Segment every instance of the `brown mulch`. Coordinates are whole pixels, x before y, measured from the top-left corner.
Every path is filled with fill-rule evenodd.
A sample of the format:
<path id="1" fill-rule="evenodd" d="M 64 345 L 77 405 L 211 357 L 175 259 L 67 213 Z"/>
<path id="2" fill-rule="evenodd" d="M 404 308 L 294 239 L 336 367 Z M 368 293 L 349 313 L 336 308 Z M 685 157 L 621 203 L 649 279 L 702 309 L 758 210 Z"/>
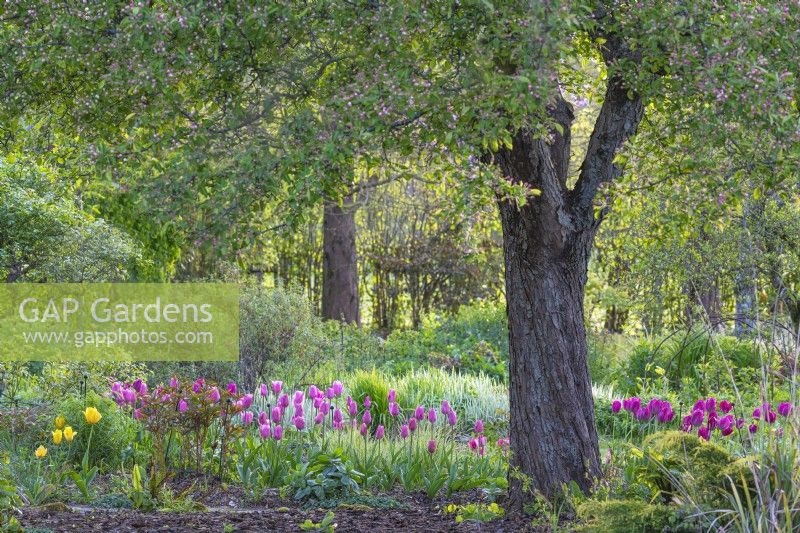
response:
<path id="1" fill-rule="evenodd" d="M 225 531 L 247 532 L 256 531 L 298 532 L 302 523 L 307 519 L 317 522 L 323 521 L 328 509 L 304 509 L 291 499 L 282 498 L 274 491 L 258 501 L 249 500 L 240 486 L 222 484 L 215 480 L 198 481 L 190 479 L 178 479 L 169 484 L 176 495 L 184 491 L 191 494 L 194 501 L 206 506 L 207 510 L 192 512 L 145 512 L 126 509 L 106 509 L 56 504 L 35 508 L 23 508 L 20 520 L 24 528 L 39 528 L 56 532 L 176 532 L 221 533 Z M 400 531 L 435 533 L 440 532 L 484 532 L 513 533 L 531 530 L 529 524 L 503 520 L 480 524 L 468 522 L 456 523 L 452 514 L 446 514 L 441 509 L 447 502 L 429 500 L 422 495 L 410 495 L 397 492 L 389 496 L 403 504 L 406 509 L 374 509 L 357 505 L 339 507 L 333 510 L 338 532 L 376 533 Z"/>

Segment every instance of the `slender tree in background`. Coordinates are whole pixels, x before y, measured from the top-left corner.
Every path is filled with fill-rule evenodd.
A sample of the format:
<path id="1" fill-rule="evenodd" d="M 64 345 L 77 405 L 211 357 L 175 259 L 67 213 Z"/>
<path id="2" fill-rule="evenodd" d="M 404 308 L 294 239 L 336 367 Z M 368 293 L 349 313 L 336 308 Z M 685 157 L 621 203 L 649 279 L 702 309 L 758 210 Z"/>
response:
<path id="1" fill-rule="evenodd" d="M 624 146 L 640 127 L 645 113 L 664 122 L 657 143 L 690 146 L 686 138 L 712 145 L 767 129 L 783 137 L 783 153 L 797 152 L 797 4 L 753 1 L 576 2 L 332 2 L 292 5 L 266 2 L 255 7 L 245 2 L 158 2 L 134 5 L 110 0 L 86 11 L 21 1 L 7 3 L 1 16 L 3 128 L 8 136 L 25 140 L 29 123 L 64 131 L 85 165 L 110 170 L 113 180 L 133 185 L 152 183 L 165 207 L 182 200 L 195 206 L 210 229 L 226 229 L 235 213 L 261 213 L 265 200 L 283 193 L 292 210 L 343 196 L 341 166 L 355 162 L 391 168 L 413 159 L 441 169 L 431 177 L 450 187 L 454 210 L 497 200 L 502 221 L 510 352 L 511 499 L 517 511 L 530 496 L 525 487 L 553 496 L 569 481 L 588 491 L 601 472 L 582 310 L 588 263 L 594 237 L 607 210 L 600 189 L 619 180 L 627 160 Z M 572 102 L 580 97 L 603 101 L 576 175 L 570 174 Z M 262 230 L 252 220 L 239 231 L 245 244 Z M 700 178 L 691 186 L 703 189 L 709 181 Z"/>

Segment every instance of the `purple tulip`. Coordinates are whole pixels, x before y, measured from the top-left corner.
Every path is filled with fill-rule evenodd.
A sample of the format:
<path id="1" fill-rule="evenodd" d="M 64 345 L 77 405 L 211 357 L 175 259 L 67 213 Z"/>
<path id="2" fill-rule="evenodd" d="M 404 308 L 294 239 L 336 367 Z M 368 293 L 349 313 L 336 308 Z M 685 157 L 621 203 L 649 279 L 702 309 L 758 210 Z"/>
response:
<path id="1" fill-rule="evenodd" d="M 122 383 L 118 381 L 112 384 L 111 388 L 111 392 L 117 394 L 121 394 L 122 390 Z"/>
<path id="2" fill-rule="evenodd" d="M 343 391 L 343 385 L 341 381 L 337 380 L 333 382 L 332 387 L 331 387 L 335 396 L 335 397 L 339 397 L 342 395 Z"/>
<path id="3" fill-rule="evenodd" d="M 469 442 L 469 446 L 473 451 L 477 450 L 478 446 L 478 440 L 473 438 Z"/>
<path id="4" fill-rule="evenodd" d="M 325 414 L 321 412 L 318 412 L 314 418 L 314 421 L 316 425 L 322 424 L 323 423 L 325 418 Z"/>
<path id="5" fill-rule="evenodd" d="M 261 411 L 258 416 L 258 421 L 259 425 L 264 425 L 268 423 L 269 419 L 268 420 L 268 415 L 265 411 Z"/>
<path id="6" fill-rule="evenodd" d="M 388 400 L 391 404 L 392 403 L 396 402 L 396 392 L 394 389 L 390 389 L 388 393 Z"/>
<path id="7" fill-rule="evenodd" d="M 242 405 L 244 409 L 247 409 L 252 405 L 253 401 L 253 395 L 251 394 L 247 394 L 241 398 Z"/>
<path id="8" fill-rule="evenodd" d="M 674 417 L 674 412 L 670 406 L 667 404 L 662 406 L 661 410 L 658 413 L 657 418 L 660 423 L 668 423 L 672 421 Z"/>
<path id="9" fill-rule="evenodd" d="M 293 401 L 294 405 L 302 404 L 304 401 L 304 394 L 303 392 L 298 390 L 294 392 L 294 394 Z M 314 395 L 309 397 L 314 398 Z"/>
<path id="10" fill-rule="evenodd" d="M 348 405 L 348 409 L 349 415 L 352 419 L 356 417 L 358 408 L 357 404 L 353 401 L 351 401 Z"/>
<path id="11" fill-rule="evenodd" d="M 269 424 L 261 424 L 259 428 L 260 437 L 263 439 L 268 439 L 271 435 L 271 429 Z"/>
<path id="12" fill-rule="evenodd" d="M 483 419 L 478 419 L 475 421 L 474 428 L 474 432 L 478 434 L 482 434 L 484 430 L 484 424 L 482 420 Z"/>
<path id="13" fill-rule="evenodd" d="M 390 416 L 391 416 L 395 417 L 399 415 L 400 411 L 399 406 L 396 402 L 391 402 L 389 405 L 389 409 L 388 409 Z"/>
<path id="14" fill-rule="evenodd" d="M 274 440 L 278 441 L 282 440 L 283 436 L 283 429 L 281 425 L 276 425 L 273 430 L 273 436 Z"/>
<path id="15" fill-rule="evenodd" d="M 401 426 L 400 431 L 400 435 L 402 439 L 406 439 L 409 435 L 410 429 L 408 425 L 405 424 Z"/>
<path id="16" fill-rule="evenodd" d="M 132 405 L 136 403 L 137 396 L 135 390 L 131 388 L 127 388 L 122 391 L 122 395 L 125 403 Z"/>
<path id="17" fill-rule="evenodd" d="M 360 425 L 359 431 L 362 436 L 366 437 L 366 436 L 368 432 L 368 427 L 366 423 L 362 422 L 361 427 Z"/>
<path id="18" fill-rule="evenodd" d="M 320 391 L 319 390 L 315 385 L 311 385 L 309 388 L 309 398 L 312 399 L 317 398 L 317 395 L 318 397 Z"/>
<path id="19" fill-rule="evenodd" d="M 178 388 L 178 381 L 175 376 L 170 379 L 170 387 L 173 388 Z"/>
<path id="20" fill-rule="evenodd" d="M 739 429 L 743 427 L 745 423 L 745 420 L 742 418 L 738 418 L 736 421 L 736 428 Z"/>
<path id="21" fill-rule="evenodd" d="M 751 434 L 752 434 L 756 433 L 758 429 L 758 425 L 754 423 L 752 423 L 749 427 L 748 429 Z"/>
<path id="22" fill-rule="evenodd" d="M 282 408 L 283 409 L 287 408 L 289 406 L 290 402 L 288 394 L 284 393 L 278 399 L 278 406 Z"/>
<path id="23" fill-rule="evenodd" d="M 259 391 L 261 396 L 263 397 L 267 397 L 269 393 L 269 391 L 268 386 L 264 383 L 263 382 L 260 386 Z"/>
<path id="24" fill-rule="evenodd" d="M 732 431 L 735 421 L 733 415 L 727 415 L 723 417 L 718 421 L 718 427 L 723 433 L 728 430 Z"/>
<path id="25" fill-rule="evenodd" d="M 719 403 L 719 407 L 722 412 L 726 414 L 730 412 L 733 408 L 733 404 L 727 400 L 723 400 Z"/>
<path id="26" fill-rule="evenodd" d="M 294 417 L 303 417 L 304 415 L 304 410 L 302 404 L 295 404 L 294 409 Z"/>
<path id="27" fill-rule="evenodd" d="M 132 386 L 135 391 L 140 394 L 141 394 L 141 390 L 143 385 L 144 385 L 143 381 L 140 379 L 136 379 L 138 380 L 135 380 Z"/>
<path id="28" fill-rule="evenodd" d="M 776 420 L 776 414 L 774 411 L 771 411 L 767 412 L 765 417 L 770 424 L 774 423 Z"/>
<path id="29" fill-rule="evenodd" d="M 271 417 L 272 415 L 272 421 L 277 424 L 281 421 L 282 417 L 282 413 L 280 407 L 277 406 L 272 409 Z"/>
<path id="30" fill-rule="evenodd" d="M 282 381 L 272 381 L 271 384 L 272 392 L 277 396 L 279 395 L 282 389 L 283 383 Z"/>
<path id="31" fill-rule="evenodd" d="M 428 420 L 431 424 L 435 424 L 435 423 L 437 419 L 437 413 L 435 409 L 431 407 L 428 411 L 427 416 Z"/>
<path id="32" fill-rule="evenodd" d="M 724 436 L 728 436 L 733 433 L 734 429 L 733 427 L 729 427 L 725 429 L 723 429 L 721 430 L 721 434 Z"/>
<path id="33" fill-rule="evenodd" d="M 185 399 L 182 399 L 179 403 L 179 412 L 182 413 L 186 412 L 188 409 L 188 404 Z"/>
<path id="34" fill-rule="evenodd" d="M 716 409 L 716 398 L 712 397 L 710 397 L 706 400 L 705 405 L 705 410 L 708 412 L 714 412 Z"/>
<path id="35" fill-rule="evenodd" d="M 371 399 L 369 395 L 366 395 L 363 401 L 363 406 L 368 409 L 371 407 Z"/>
<path id="36" fill-rule="evenodd" d="M 787 402 L 783 402 L 779 404 L 778 408 L 778 412 L 781 416 L 788 417 L 792 411 L 792 407 L 791 403 Z"/>
<path id="37" fill-rule="evenodd" d="M 362 416 L 362 423 L 367 424 L 367 425 L 371 424 L 372 420 L 371 414 L 369 410 L 365 410 Z"/>
<path id="38" fill-rule="evenodd" d="M 377 440 L 381 440 L 384 436 L 385 430 L 383 425 L 378 425 L 377 429 L 376 430 L 375 437 Z"/>
<path id="39" fill-rule="evenodd" d="M 198 378 L 193 384 L 193 392 L 197 394 L 201 391 L 204 385 L 204 381 L 203 378 Z"/>
<path id="40" fill-rule="evenodd" d="M 242 422 L 244 426 L 248 425 L 252 423 L 254 417 L 254 413 L 251 411 L 244 411 L 241 416 L 242 416 Z"/>
<path id="41" fill-rule="evenodd" d="M 314 409 L 319 409 L 323 402 L 323 399 L 320 397 L 315 397 L 313 400 L 313 405 Z"/>
<path id="42" fill-rule="evenodd" d="M 227 389 L 230 394 L 233 395 L 237 394 L 237 389 L 238 391 L 237 385 L 235 382 L 231 382 L 227 385 Z"/>
<path id="43" fill-rule="evenodd" d="M 451 407 L 448 401 L 447 400 L 443 400 L 442 402 L 440 411 L 441 411 L 443 415 L 449 415 L 450 411 L 451 411 Z"/>
<path id="44" fill-rule="evenodd" d="M 448 424 L 454 427 L 457 423 L 457 416 L 455 411 L 454 410 L 450 410 L 448 414 Z"/>
<path id="45" fill-rule="evenodd" d="M 220 399 L 220 395 L 219 391 L 216 387 L 212 387 L 210 392 L 209 394 L 209 398 L 212 402 L 217 403 Z"/>
<path id="46" fill-rule="evenodd" d="M 690 431 L 692 427 L 692 417 L 691 415 L 687 415 L 683 417 L 682 422 L 682 430 L 686 432 Z"/>
<path id="47" fill-rule="evenodd" d="M 696 410 L 692 412 L 691 419 L 691 424 L 696 427 L 702 425 L 704 418 L 704 412 L 701 410 Z"/>
<path id="48" fill-rule="evenodd" d="M 329 387 L 326 392 L 326 395 L 325 395 L 327 399 L 332 399 L 336 396 L 334 391 L 333 388 L 334 387 Z"/>
<path id="49" fill-rule="evenodd" d="M 752 418 L 757 419 L 759 419 L 761 416 L 761 409 L 757 407 L 757 408 L 754 409 L 752 414 Z"/>
<path id="50" fill-rule="evenodd" d="M 414 413 L 415 418 L 419 421 L 422 421 L 425 417 L 425 410 L 423 406 L 417 406 L 415 410 L 415 415 Z"/>
<path id="51" fill-rule="evenodd" d="M 622 407 L 622 402 L 619 400 L 614 400 L 612 403 L 612 413 L 616 414 L 619 413 Z"/>
<path id="52" fill-rule="evenodd" d="M 408 422 L 408 427 L 412 432 L 416 431 L 417 427 L 417 422 L 416 418 L 410 418 Z"/>
<path id="53" fill-rule="evenodd" d="M 324 401 L 320 406 L 320 411 L 323 415 L 327 415 L 329 413 L 330 409 L 330 403 L 326 401 Z"/>
<path id="54" fill-rule="evenodd" d="M 698 430 L 698 436 L 703 439 L 707 441 L 709 440 L 710 436 L 710 431 L 708 427 L 704 426 Z"/>
<path id="55" fill-rule="evenodd" d="M 304 417 L 300 416 L 297 416 L 292 419 L 294 425 L 297 430 L 303 430 L 305 427 L 305 421 Z"/>
<path id="56" fill-rule="evenodd" d="M 436 450 L 436 441 L 432 439 L 430 440 L 429 440 L 427 445 L 427 449 L 430 454 L 434 454 Z"/>
<path id="57" fill-rule="evenodd" d="M 333 416 L 333 420 L 334 424 L 341 424 L 343 421 L 343 416 L 342 412 L 339 408 L 335 408 Z"/>

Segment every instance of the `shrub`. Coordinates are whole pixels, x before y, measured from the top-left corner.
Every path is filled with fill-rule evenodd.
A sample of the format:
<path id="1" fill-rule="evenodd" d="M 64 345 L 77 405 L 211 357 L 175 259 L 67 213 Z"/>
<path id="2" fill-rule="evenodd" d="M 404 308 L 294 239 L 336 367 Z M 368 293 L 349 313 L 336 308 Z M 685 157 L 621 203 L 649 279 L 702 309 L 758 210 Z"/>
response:
<path id="1" fill-rule="evenodd" d="M 707 442 L 695 435 L 679 431 L 665 431 L 652 434 L 644 439 L 642 446 L 649 454 L 652 480 L 667 497 L 689 495 L 694 502 L 711 503 L 719 502 L 728 490 L 730 483 L 725 475 L 734 461 L 733 455 L 717 444 Z"/>
<path id="2" fill-rule="evenodd" d="M 631 500 L 620 500 L 596 501 L 588 500 L 577 507 L 577 514 L 583 524 L 580 530 L 585 531 L 613 533 L 655 532 L 664 530 L 677 521 L 671 509 L 665 505 L 649 504 L 641 501 Z"/>
<path id="3" fill-rule="evenodd" d="M 257 382 L 269 379 L 281 364 L 287 382 L 298 382 L 300 378 L 321 360 L 329 345 L 322 326 L 322 320 L 316 316 L 308 299 L 296 289 L 252 287 L 244 287 L 241 292 L 240 303 L 240 367 L 244 387 L 248 390 L 253 390 Z M 293 375 L 286 374 L 289 369 Z"/>

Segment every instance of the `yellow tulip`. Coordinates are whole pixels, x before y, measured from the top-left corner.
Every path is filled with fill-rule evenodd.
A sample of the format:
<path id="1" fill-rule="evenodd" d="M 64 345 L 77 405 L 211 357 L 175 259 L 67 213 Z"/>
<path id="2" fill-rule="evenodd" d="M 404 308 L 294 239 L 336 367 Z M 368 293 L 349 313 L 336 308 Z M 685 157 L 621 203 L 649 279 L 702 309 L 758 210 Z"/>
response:
<path id="1" fill-rule="evenodd" d="M 48 451 L 44 446 L 40 445 L 35 451 L 35 456 L 40 459 L 46 456 Z"/>
<path id="2" fill-rule="evenodd" d="M 91 425 L 97 424 L 101 420 L 102 416 L 96 408 L 92 407 L 88 407 L 84 412 L 84 416 L 87 423 Z"/>
<path id="3" fill-rule="evenodd" d="M 64 428 L 66 422 L 64 416 L 60 415 L 56 417 L 55 422 L 55 427 L 60 430 Z"/>
<path id="4" fill-rule="evenodd" d="M 52 435 L 53 441 L 55 445 L 59 445 L 62 441 L 63 435 L 63 433 L 61 429 L 56 429 L 56 430 L 52 432 Z"/>
<path id="5" fill-rule="evenodd" d="M 77 432 L 75 432 L 71 426 L 66 426 L 63 431 L 63 435 L 67 442 L 72 442 L 74 438 L 77 434 Z"/>

